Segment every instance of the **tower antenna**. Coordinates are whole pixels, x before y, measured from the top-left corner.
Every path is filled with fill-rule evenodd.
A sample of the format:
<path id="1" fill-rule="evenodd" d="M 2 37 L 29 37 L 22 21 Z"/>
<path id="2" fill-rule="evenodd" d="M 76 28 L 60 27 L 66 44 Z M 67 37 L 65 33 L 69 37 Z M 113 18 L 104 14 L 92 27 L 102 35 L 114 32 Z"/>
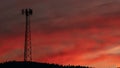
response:
<path id="1" fill-rule="evenodd" d="M 25 30 L 25 36 L 24 49 L 24 59 L 25 63 L 27 61 L 32 61 L 32 52 L 31 39 L 31 32 L 30 21 L 30 17 L 33 13 L 32 9 L 28 8 L 24 9 L 22 9 L 22 15 L 25 15 L 26 19 Z"/>

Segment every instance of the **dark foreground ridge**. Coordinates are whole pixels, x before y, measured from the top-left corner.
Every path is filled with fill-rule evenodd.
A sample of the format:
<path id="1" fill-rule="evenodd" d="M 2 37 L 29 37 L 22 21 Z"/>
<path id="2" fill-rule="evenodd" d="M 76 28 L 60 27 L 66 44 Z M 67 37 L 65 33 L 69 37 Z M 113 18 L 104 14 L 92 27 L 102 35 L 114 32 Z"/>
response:
<path id="1" fill-rule="evenodd" d="M 54 64 L 43 63 L 31 62 L 19 62 L 13 61 L 11 62 L 0 63 L 0 68 L 91 68 L 93 67 L 81 66 L 70 66 L 72 65 L 66 66 Z"/>

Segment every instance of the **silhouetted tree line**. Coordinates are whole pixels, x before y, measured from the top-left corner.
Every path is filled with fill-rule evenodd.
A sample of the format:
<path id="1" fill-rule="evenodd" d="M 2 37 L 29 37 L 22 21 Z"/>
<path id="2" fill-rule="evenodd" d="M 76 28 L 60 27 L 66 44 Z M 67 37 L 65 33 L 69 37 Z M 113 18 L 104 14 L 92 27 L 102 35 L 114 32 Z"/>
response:
<path id="1" fill-rule="evenodd" d="M 19 62 L 13 61 L 11 62 L 0 63 L 0 68 L 91 68 L 93 67 L 81 66 L 70 66 L 72 65 L 66 66 L 55 64 L 42 63 L 32 62 Z"/>

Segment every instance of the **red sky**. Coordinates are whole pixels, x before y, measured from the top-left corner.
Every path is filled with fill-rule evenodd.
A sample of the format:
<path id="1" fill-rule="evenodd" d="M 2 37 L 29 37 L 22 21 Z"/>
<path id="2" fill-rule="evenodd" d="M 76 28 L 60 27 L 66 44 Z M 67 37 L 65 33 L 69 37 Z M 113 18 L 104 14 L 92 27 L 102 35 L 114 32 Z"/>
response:
<path id="1" fill-rule="evenodd" d="M 24 35 L 24 30 L 25 20 L 23 15 L 22 17 L 20 10 L 23 8 L 27 8 L 29 7 L 33 9 L 34 13 L 31 19 L 32 42 L 32 45 L 33 61 L 41 62 L 54 63 L 66 65 L 70 64 L 73 65 L 85 65 L 94 67 L 99 68 L 114 68 L 120 66 L 120 26 L 120 6 L 120 1 L 118 0 L 24 0 L 12 0 L 8 1 L 4 0 L 0 0 L 0 62 L 8 61 L 13 60 L 23 60 Z"/>

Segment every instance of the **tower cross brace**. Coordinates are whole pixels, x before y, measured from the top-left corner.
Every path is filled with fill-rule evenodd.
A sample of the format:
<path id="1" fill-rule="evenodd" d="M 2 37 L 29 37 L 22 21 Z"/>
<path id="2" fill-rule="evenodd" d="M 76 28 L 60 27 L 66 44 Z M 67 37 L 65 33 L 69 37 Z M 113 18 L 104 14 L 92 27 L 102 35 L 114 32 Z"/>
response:
<path id="1" fill-rule="evenodd" d="M 24 49 L 24 59 L 25 63 L 27 61 L 32 61 L 32 52 L 31 39 L 31 33 L 30 20 L 30 16 L 31 16 L 33 12 L 32 9 L 28 8 L 24 9 L 22 9 L 22 15 L 25 15 L 26 17 L 25 31 L 25 36 Z"/>

